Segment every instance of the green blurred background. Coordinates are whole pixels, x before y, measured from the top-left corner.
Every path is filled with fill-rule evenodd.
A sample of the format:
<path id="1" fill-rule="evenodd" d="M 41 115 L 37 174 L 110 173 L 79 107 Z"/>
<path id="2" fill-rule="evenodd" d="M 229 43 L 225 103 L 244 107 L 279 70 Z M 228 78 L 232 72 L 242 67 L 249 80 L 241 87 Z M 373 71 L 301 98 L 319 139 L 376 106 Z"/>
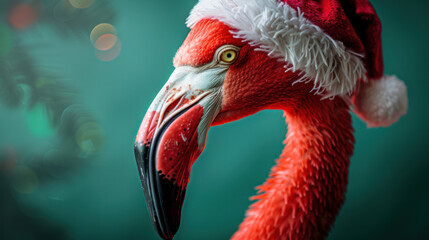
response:
<path id="1" fill-rule="evenodd" d="M 172 72 L 172 58 L 189 31 L 185 25 L 185 20 L 196 0 L 95 1 L 91 6 L 73 6 L 66 0 L 26 1 L 1 0 L 0 42 L 0 239 L 159 239 L 150 221 L 133 154 L 134 139 L 144 114 L 151 101 Z M 349 183 L 346 201 L 328 239 L 429 239 L 429 169 L 428 116 L 429 62 L 428 58 L 429 28 L 428 2 L 414 0 L 397 2 L 386 0 L 372 0 L 383 24 L 383 42 L 386 73 L 395 74 L 407 83 L 409 98 L 409 113 L 390 128 L 368 129 L 357 117 L 353 116 L 356 140 L 355 153 L 351 160 Z M 254 187 L 264 182 L 282 149 L 286 128 L 281 111 L 264 111 L 247 118 L 210 129 L 206 149 L 194 166 L 183 209 L 181 226 L 175 239 L 228 239 L 238 227 L 250 202 L 248 198 L 256 193 Z M 101 22 L 111 23 L 116 29 L 105 42 L 91 44 L 90 35 L 92 29 Z M 101 51 L 94 48 L 109 48 L 112 42 L 112 50 Z M 88 2 L 83 0 L 75 4 Z"/>

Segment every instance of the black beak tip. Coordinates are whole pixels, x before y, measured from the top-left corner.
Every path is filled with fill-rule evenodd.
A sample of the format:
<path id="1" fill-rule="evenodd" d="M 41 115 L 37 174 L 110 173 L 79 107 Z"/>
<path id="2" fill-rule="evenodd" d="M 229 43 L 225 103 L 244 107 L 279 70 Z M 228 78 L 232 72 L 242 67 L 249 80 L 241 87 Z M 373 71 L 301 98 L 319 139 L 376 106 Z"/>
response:
<path id="1" fill-rule="evenodd" d="M 175 184 L 174 182 L 169 180 L 162 175 L 156 174 L 154 178 L 153 189 L 156 197 L 152 199 L 152 203 L 151 203 L 154 208 L 153 210 L 156 216 L 156 223 L 154 223 L 155 227 L 159 234 L 163 239 L 172 239 L 178 230 L 180 223 L 181 215 L 181 211 L 186 190 Z"/>
<path id="2" fill-rule="evenodd" d="M 172 240 L 180 225 L 181 211 L 186 190 L 158 173 L 155 168 L 156 164 L 155 159 L 152 154 L 153 146 L 136 143 L 134 148 L 135 156 L 147 205 L 155 230 L 158 232 L 159 236 L 165 240 Z"/>

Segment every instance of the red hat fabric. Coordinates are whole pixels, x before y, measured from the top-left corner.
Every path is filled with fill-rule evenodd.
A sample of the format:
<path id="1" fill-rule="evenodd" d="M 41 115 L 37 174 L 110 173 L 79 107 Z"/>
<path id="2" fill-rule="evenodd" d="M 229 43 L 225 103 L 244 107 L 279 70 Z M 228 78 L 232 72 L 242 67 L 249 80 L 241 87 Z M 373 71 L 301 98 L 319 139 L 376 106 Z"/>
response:
<path id="1" fill-rule="evenodd" d="M 337 96 L 352 100 L 355 113 L 370 126 L 387 126 L 398 120 L 407 110 L 407 92 L 404 83 L 395 77 L 383 76 L 384 70 L 381 42 L 381 27 L 380 20 L 368 0 L 215 0 L 200 0 L 192 11 L 188 19 L 188 26 L 192 28 L 199 20 L 207 18 L 218 19 L 231 27 L 235 37 L 244 39 L 259 50 L 266 51 L 271 57 L 284 59 L 287 72 L 299 70 L 303 75 L 299 81 L 307 82 L 312 79 L 315 94 L 323 94 L 325 98 Z"/>
<path id="2" fill-rule="evenodd" d="M 323 31 L 334 39 L 343 43 L 348 51 L 352 51 L 364 57 L 367 76 L 369 78 L 380 78 L 383 74 L 384 69 L 381 44 L 381 23 L 371 4 L 366 0 L 349 1 L 327 0 L 316 1 L 312 0 L 284 0 L 283 2 L 287 4 L 291 7 L 296 10 L 300 9 L 303 13 L 305 18 L 309 19 L 314 24 L 321 28 Z"/>

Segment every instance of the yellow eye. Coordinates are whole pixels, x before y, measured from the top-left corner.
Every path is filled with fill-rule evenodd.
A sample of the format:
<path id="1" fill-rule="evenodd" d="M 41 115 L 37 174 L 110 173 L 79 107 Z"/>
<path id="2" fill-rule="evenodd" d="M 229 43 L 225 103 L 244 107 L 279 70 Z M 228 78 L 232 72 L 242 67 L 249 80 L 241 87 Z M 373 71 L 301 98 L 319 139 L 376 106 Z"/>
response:
<path id="1" fill-rule="evenodd" d="M 234 62 L 237 58 L 238 54 L 235 50 L 227 50 L 223 52 L 222 51 L 220 58 L 223 62 L 230 64 Z"/>

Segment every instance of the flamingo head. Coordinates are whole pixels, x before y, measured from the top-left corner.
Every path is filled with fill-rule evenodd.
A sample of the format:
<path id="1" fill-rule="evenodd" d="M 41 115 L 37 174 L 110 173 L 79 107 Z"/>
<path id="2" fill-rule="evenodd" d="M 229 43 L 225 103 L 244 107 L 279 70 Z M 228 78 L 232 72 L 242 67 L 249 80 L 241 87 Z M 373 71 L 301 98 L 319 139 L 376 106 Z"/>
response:
<path id="1" fill-rule="evenodd" d="M 204 149 L 208 130 L 211 125 L 221 124 L 239 119 L 264 109 L 282 109 L 291 116 L 330 117 L 329 108 L 334 109 L 333 115 L 338 113 L 331 102 L 340 102 L 344 110 L 353 105 L 357 115 L 371 126 L 387 126 L 398 120 L 407 110 L 407 94 L 405 84 L 394 76 L 383 75 L 384 69 L 381 47 L 380 21 L 369 1 L 350 1 L 240 0 L 200 0 L 191 12 L 188 21 L 191 31 L 173 60 L 176 68 L 147 111 L 137 135 L 135 146 L 135 155 L 148 207 L 154 226 L 162 238 L 171 240 L 179 227 L 181 210 L 192 165 Z M 340 97 L 334 101 L 318 101 L 323 97 Z"/>
<path id="2" fill-rule="evenodd" d="M 154 100 L 144 118 L 138 133 L 135 144 L 135 155 L 149 211 L 155 228 L 163 239 L 172 239 L 179 226 L 182 205 L 189 180 L 191 167 L 204 149 L 208 130 L 211 125 L 217 125 L 236 120 L 268 108 L 274 109 L 285 103 L 292 108 L 298 96 L 306 96 L 311 89 L 307 84 L 291 84 L 299 78 L 298 74 L 285 71 L 284 64 L 266 53 L 232 35 L 228 26 L 217 20 L 200 20 L 192 29 L 174 59 L 175 70 Z"/>

